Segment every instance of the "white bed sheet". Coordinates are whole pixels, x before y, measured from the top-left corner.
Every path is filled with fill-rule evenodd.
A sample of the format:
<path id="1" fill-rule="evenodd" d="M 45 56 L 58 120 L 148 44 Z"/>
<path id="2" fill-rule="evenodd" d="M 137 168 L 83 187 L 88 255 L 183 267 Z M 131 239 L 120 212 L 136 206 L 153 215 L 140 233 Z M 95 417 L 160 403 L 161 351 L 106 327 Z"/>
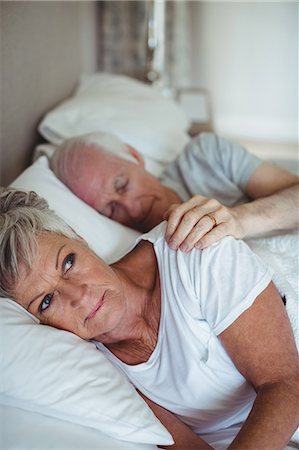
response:
<path id="1" fill-rule="evenodd" d="M 274 235 L 269 237 L 263 237 L 252 239 L 246 241 L 250 248 L 268 265 L 274 270 L 273 280 L 282 296 L 285 296 L 286 302 L 286 309 L 292 326 L 298 350 L 299 348 L 299 260 L 299 235 L 297 231 Z"/>
<path id="2" fill-rule="evenodd" d="M 78 449 L 85 450 L 89 449 L 106 450 L 156 450 L 157 446 L 148 444 L 138 444 L 119 440 L 108 436 L 96 430 L 82 426 L 77 425 L 37 413 L 22 410 L 18 408 L 0 405 L 0 448 L 3 450 L 27 450 L 36 449 L 40 450 L 57 449 Z"/>

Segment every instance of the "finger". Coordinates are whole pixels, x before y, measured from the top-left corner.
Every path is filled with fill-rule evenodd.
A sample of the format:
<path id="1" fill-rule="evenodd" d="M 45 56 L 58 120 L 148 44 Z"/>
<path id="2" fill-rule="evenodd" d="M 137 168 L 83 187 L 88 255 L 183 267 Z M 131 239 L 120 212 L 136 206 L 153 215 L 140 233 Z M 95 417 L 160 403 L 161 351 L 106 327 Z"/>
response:
<path id="1" fill-rule="evenodd" d="M 236 221 L 229 208 L 225 207 L 222 204 L 217 211 L 212 214 L 216 218 L 217 226 L 212 229 L 202 236 L 195 245 L 196 248 L 205 248 L 214 243 L 218 241 L 224 237 L 230 235 L 230 236 L 239 237 L 237 232 L 238 228 Z"/>
<path id="2" fill-rule="evenodd" d="M 186 212 L 181 219 L 172 235 L 168 236 L 168 243 L 171 248 L 176 250 L 186 238 L 189 234 L 194 228 L 198 220 L 197 219 L 197 214 L 193 212 L 193 210 Z M 211 222 L 210 218 L 207 222 Z"/>
<path id="3" fill-rule="evenodd" d="M 172 204 L 163 214 L 163 218 L 164 220 L 168 220 L 168 219 L 170 215 L 174 210 L 180 206 L 180 204 Z"/>
<path id="4" fill-rule="evenodd" d="M 181 227 L 180 229 L 181 233 L 185 231 L 185 233 L 189 226 L 191 230 L 197 221 L 196 215 L 193 215 L 189 205 L 184 204 L 174 208 L 170 212 L 166 229 L 166 240 L 169 241 L 179 227 Z"/>
<path id="5" fill-rule="evenodd" d="M 204 235 L 195 245 L 196 248 L 201 249 L 207 248 L 209 246 L 217 242 L 224 237 L 229 235 L 228 230 L 228 228 L 225 223 L 223 223 L 214 228 L 209 232 Z"/>
<path id="6" fill-rule="evenodd" d="M 198 195 L 193 197 L 186 202 L 178 205 L 177 204 L 171 205 L 169 209 L 165 212 L 164 217 L 168 219 L 168 222 L 165 236 L 168 241 L 177 228 L 182 219 L 182 217 L 195 208 L 196 208 L 205 203 L 214 201 Z"/>
<path id="7" fill-rule="evenodd" d="M 179 241 L 180 244 L 189 233 L 194 225 L 208 213 L 214 214 L 215 210 L 223 207 L 215 200 L 205 199 L 205 202 L 201 205 L 196 204 L 195 206 L 191 208 L 190 201 L 173 209 L 168 219 L 165 237 L 169 244 L 171 239 L 174 241 Z M 212 221 L 212 225 L 214 225 L 213 219 L 209 219 Z"/>
<path id="8" fill-rule="evenodd" d="M 219 207 L 219 210 L 211 212 L 209 215 L 205 214 L 204 215 L 205 211 L 200 210 L 198 213 L 198 208 L 195 210 L 189 211 L 182 219 L 175 232 L 170 238 L 168 242 L 169 246 L 173 249 L 181 248 L 179 249 L 183 251 L 187 252 L 191 250 L 199 239 L 207 233 L 215 226 L 215 222 L 220 221 L 223 215 L 223 209 Z M 189 222 L 187 220 L 190 215 Z M 198 216 L 201 219 L 197 220 Z"/>
<path id="9" fill-rule="evenodd" d="M 214 228 L 214 222 L 209 215 L 204 215 L 185 238 L 181 243 L 179 247 L 181 251 L 186 252 L 190 251 L 201 238 L 208 233 Z M 214 212 L 210 215 L 214 217 L 216 216 L 216 212 Z"/>
<path id="10" fill-rule="evenodd" d="M 228 208 L 219 203 L 217 200 L 198 196 L 195 196 L 188 202 L 175 208 L 169 216 L 165 237 L 170 247 L 176 251 L 179 247 L 183 251 L 187 251 L 191 250 L 198 239 L 208 232 L 215 226 L 215 222 L 218 223 L 225 221 L 230 217 L 230 213 L 228 213 Z M 193 233 L 190 238 L 190 241 L 184 242 L 195 227 L 197 226 L 196 230 L 197 238 Z M 196 203 L 194 207 L 185 212 L 186 208 L 190 206 L 192 203 Z"/>

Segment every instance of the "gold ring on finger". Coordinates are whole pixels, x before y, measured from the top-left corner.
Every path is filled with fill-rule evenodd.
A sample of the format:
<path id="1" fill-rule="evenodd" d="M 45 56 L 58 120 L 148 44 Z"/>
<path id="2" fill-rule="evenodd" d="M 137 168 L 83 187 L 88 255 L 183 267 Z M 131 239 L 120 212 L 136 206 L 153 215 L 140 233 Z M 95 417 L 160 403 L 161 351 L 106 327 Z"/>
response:
<path id="1" fill-rule="evenodd" d="M 206 214 L 205 216 L 209 217 L 211 220 L 212 222 L 212 226 L 211 230 L 212 229 L 217 226 L 217 223 L 215 217 L 211 214 Z"/>

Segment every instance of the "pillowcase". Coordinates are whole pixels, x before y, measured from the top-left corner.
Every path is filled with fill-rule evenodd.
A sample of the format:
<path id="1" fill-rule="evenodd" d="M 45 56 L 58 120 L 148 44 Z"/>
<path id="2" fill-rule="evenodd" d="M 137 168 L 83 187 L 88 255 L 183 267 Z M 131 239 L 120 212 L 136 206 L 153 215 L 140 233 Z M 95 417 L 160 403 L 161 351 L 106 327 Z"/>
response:
<path id="1" fill-rule="evenodd" d="M 169 97 L 165 97 L 153 87 L 131 78 L 121 75 L 112 75 L 105 72 L 83 77 L 73 96 L 48 113 L 39 126 L 39 132 L 49 142 L 57 145 L 67 138 L 92 132 L 105 132 L 114 134 L 137 150 L 144 156 L 148 157 L 155 161 L 167 163 L 174 159 L 177 154 L 181 152 L 189 139 L 186 131 L 189 127 L 189 120 L 183 110 Z"/>
<path id="2" fill-rule="evenodd" d="M 53 417 L 47 416 L 18 408 L 0 404 L 1 432 L 1 445 L 3 450 L 90 450 L 157 450 L 157 446 L 152 444 L 144 444 L 125 441 L 114 438 L 90 427 L 85 427 Z"/>
<path id="3" fill-rule="evenodd" d="M 22 190 L 32 190 L 48 201 L 50 207 L 62 218 L 82 237 L 86 240 L 91 248 L 103 259 L 108 263 L 112 263 L 122 257 L 132 245 L 140 233 L 99 214 L 99 213 L 76 196 L 57 178 L 52 170 L 50 170 L 48 160 L 46 156 L 41 156 L 16 179 L 11 185 Z"/>
<path id="4" fill-rule="evenodd" d="M 35 412 L 52 416 L 81 425 L 94 428 L 114 437 L 132 442 L 162 444 L 171 443 L 171 438 L 168 432 L 160 423 L 123 374 L 114 366 L 89 342 L 83 340 L 71 333 L 39 324 L 37 319 L 12 300 L 0 299 L 1 354 L 1 403 Z"/>
<path id="5" fill-rule="evenodd" d="M 52 416 L 75 423 L 95 428 L 111 436 L 129 441 L 165 445 L 173 443 L 171 436 L 154 415 L 124 375 L 99 352 L 92 343 L 84 341 L 71 333 L 46 326 L 40 326 L 38 320 L 19 305 L 10 299 L 0 299 L 0 324 L 1 336 L 0 365 L 1 374 L 0 403 Z M 47 158 L 43 155 L 11 184 L 16 188 L 35 191 L 47 199 L 51 207 L 88 242 L 91 248 L 108 262 L 115 260 L 124 254 L 136 239 L 137 233 L 102 216 L 71 193 L 55 176 L 48 166 Z"/>

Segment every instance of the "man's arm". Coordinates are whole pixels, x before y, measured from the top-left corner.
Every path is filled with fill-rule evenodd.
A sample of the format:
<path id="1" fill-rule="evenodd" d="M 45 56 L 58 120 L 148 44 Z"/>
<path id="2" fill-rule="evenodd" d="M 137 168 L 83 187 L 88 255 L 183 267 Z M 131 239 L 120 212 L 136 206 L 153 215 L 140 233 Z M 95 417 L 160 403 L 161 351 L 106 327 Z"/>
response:
<path id="1" fill-rule="evenodd" d="M 272 282 L 257 298 L 252 306 L 247 310 L 219 336 L 225 348 L 238 370 L 253 386 L 257 392 L 257 396 L 251 411 L 241 430 L 228 448 L 234 449 L 251 450 L 259 449 L 268 450 L 281 450 L 286 445 L 299 424 L 299 375 L 298 354 L 290 325 L 283 304 L 275 287 Z"/>
<path id="2" fill-rule="evenodd" d="M 225 236 L 230 235 L 238 239 L 257 236 L 264 233 L 270 233 L 274 231 L 289 229 L 294 229 L 299 226 L 299 178 L 289 172 L 269 163 L 262 163 L 252 174 L 245 189 L 246 194 L 252 201 L 230 208 L 223 205 L 216 200 L 207 198 L 199 195 L 193 197 L 187 202 L 180 205 L 173 205 L 165 215 L 168 220 L 166 238 L 171 248 L 175 249 L 179 248 L 184 251 L 189 251 L 195 246 L 199 248 L 207 247 Z"/>
<path id="3" fill-rule="evenodd" d="M 241 224 L 244 231 L 244 237 L 248 237 L 277 230 L 289 229 L 293 229 L 299 226 L 299 178 L 296 176 L 269 163 L 264 163 L 255 170 L 250 178 L 246 187 L 246 195 L 255 200 L 231 209 Z"/>

